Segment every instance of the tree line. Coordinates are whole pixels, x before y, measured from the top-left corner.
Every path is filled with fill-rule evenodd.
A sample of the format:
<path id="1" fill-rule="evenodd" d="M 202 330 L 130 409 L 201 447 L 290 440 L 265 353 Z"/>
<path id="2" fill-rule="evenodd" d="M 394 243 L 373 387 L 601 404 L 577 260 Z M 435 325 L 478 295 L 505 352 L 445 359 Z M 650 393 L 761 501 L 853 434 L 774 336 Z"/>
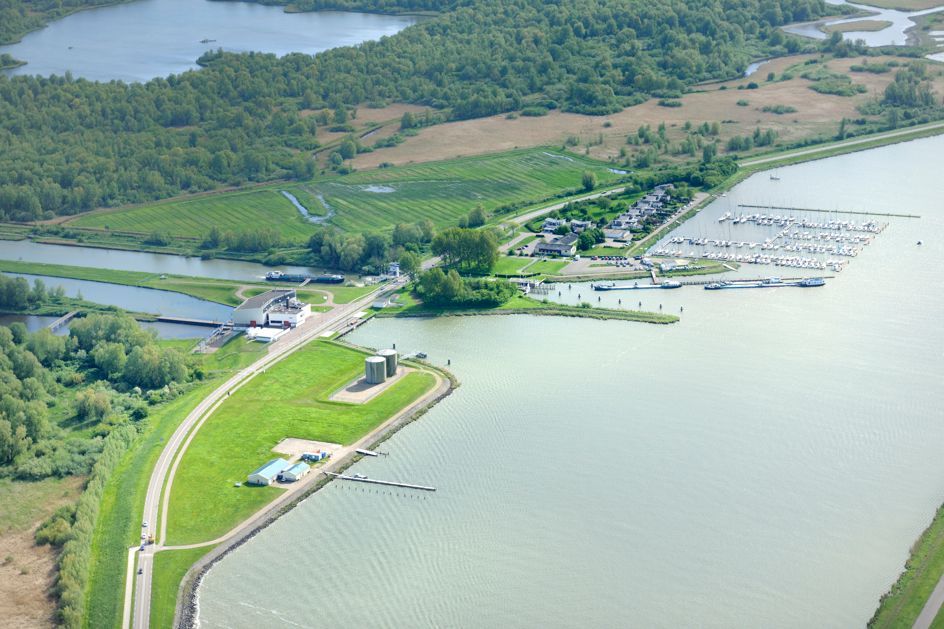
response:
<path id="1" fill-rule="evenodd" d="M 325 108 L 344 111 L 364 103 L 410 102 L 443 111 L 449 119 L 471 118 L 516 110 L 536 102 L 554 102 L 567 111 L 605 115 L 651 96 L 674 96 L 695 82 L 738 75 L 752 58 L 781 54 L 797 47 L 799 40 L 785 36 L 776 28 L 788 22 L 813 19 L 830 11 L 820 0 L 654 0 L 643 3 L 632 0 L 461 0 L 436 7 L 442 12 L 391 37 L 314 55 L 233 54 L 218 52 L 202 57 L 203 69 L 140 84 L 98 83 L 67 77 L 0 77 L 0 220 L 28 220 L 168 197 L 179 193 L 274 179 L 306 177 L 312 172 L 310 151 L 318 146 L 316 117 L 308 114 Z M 423 0 L 362 0 L 332 3 L 315 0 L 300 8 L 356 8 L 391 11 L 426 8 Z M 23 9 L 23 0 L 1 0 Z"/>

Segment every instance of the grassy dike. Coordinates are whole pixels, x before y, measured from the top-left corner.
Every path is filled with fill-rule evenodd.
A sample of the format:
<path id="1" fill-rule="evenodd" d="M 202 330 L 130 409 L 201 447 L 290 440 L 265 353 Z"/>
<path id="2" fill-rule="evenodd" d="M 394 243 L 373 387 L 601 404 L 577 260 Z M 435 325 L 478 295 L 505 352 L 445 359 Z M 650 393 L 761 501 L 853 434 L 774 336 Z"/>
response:
<path id="1" fill-rule="evenodd" d="M 248 343 L 242 339 L 236 339 L 205 359 L 204 366 L 212 376 L 176 399 L 152 410 L 143 431 L 107 482 L 92 540 L 89 579 L 90 586 L 87 594 L 85 627 L 120 627 L 125 584 L 127 549 L 140 542 L 141 522 L 144 500 L 150 473 L 166 441 L 186 415 L 211 391 L 234 372 L 252 362 L 260 356 L 265 347 Z"/>
<path id="2" fill-rule="evenodd" d="M 896 582 L 880 600 L 878 608 L 868 624 L 869 629 L 910 629 L 920 613 L 934 588 L 944 573 L 944 505 L 937 511 L 931 523 L 914 544 L 909 558 L 905 564 L 905 569 Z M 932 626 L 937 627 L 944 626 L 944 613 L 938 613 Z"/>
<path id="3" fill-rule="evenodd" d="M 246 286 L 245 297 L 253 296 L 274 288 L 291 288 L 293 284 L 228 280 L 176 275 L 32 262 L 0 260 L 0 272 L 21 273 L 116 284 L 177 292 L 201 299 L 235 307 L 244 301 L 237 296 L 237 291 Z M 337 286 L 309 285 L 313 288 L 298 290 L 299 299 L 317 306 L 326 302 L 325 294 L 332 294 L 335 303 L 342 304 L 349 303 L 373 290 L 375 286 Z M 47 314 L 39 311 L 30 314 Z M 84 305 L 77 309 L 91 308 Z M 72 300 L 80 305 L 86 303 Z"/>
<path id="4" fill-rule="evenodd" d="M 404 300 L 404 306 L 397 308 L 388 308 L 377 313 L 376 317 L 419 317 L 508 315 L 523 314 L 553 316 L 563 316 L 604 320 L 618 320 L 662 324 L 678 323 L 679 317 L 673 315 L 642 311 L 609 309 L 591 306 L 574 306 L 536 300 L 519 294 L 498 307 L 477 309 L 429 307 L 410 298 Z"/>

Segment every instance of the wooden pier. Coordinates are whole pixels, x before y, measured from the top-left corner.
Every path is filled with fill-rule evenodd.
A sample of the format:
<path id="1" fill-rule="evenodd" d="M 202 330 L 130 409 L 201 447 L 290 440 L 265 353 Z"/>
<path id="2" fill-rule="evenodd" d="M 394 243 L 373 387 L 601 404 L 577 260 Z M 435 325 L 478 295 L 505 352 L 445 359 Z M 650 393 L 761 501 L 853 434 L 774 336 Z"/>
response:
<path id="1" fill-rule="evenodd" d="M 52 322 L 47 326 L 50 331 L 54 332 L 70 322 L 78 313 L 78 311 L 72 311 Z"/>
<path id="2" fill-rule="evenodd" d="M 339 474 L 331 472 L 322 472 L 325 474 L 341 480 L 345 480 L 364 483 L 381 485 L 385 486 L 396 487 L 426 491 L 436 491 L 436 488 L 427 486 L 412 484 L 366 478 L 361 478 Z"/>
<path id="3" fill-rule="evenodd" d="M 903 218 L 913 218 L 917 219 L 922 218 L 918 215 L 889 213 L 882 213 L 862 211 L 847 211 L 807 208 L 786 207 L 778 206 L 768 206 L 745 204 L 739 204 L 738 207 L 742 208 L 766 210 L 782 210 L 800 212 L 808 212 L 834 214 L 858 215 Z"/>

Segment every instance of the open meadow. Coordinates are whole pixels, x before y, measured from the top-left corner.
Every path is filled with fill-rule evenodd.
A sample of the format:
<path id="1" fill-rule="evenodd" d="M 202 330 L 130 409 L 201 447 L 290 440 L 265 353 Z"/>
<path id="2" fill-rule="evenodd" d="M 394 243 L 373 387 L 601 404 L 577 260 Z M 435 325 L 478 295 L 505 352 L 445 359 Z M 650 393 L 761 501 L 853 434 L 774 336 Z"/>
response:
<path id="1" fill-rule="evenodd" d="M 281 194 L 282 189 L 295 195 L 301 200 L 305 193 L 294 185 L 259 188 L 233 192 L 177 198 L 156 203 L 124 208 L 97 211 L 79 216 L 67 222 L 69 226 L 136 233 L 147 235 L 158 231 L 174 237 L 201 239 L 214 227 L 222 231 L 250 231 L 264 228 L 273 229 L 287 242 L 304 242 L 314 229 L 313 224 L 307 221 L 285 196 Z"/>
<path id="2" fill-rule="evenodd" d="M 283 438 L 290 437 L 344 444 L 353 442 L 422 396 L 434 386 L 434 376 L 421 372 L 411 373 L 365 404 L 359 405 L 328 401 L 329 396 L 362 373 L 365 353 L 325 341 L 314 341 L 265 371 L 235 393 L 206 421 L 184 454 L 173 482 L 168 517 L 167 542 L 172 545 L 210 541 L 223 534 L 279 495 L 282 490 L 272 487 L 234 486 L 245 482 L 249 473 L 277 455 L 271 449 Z"/>
<path id="3" fill-rule="evenodd" d="M 324 217 L 328 224 L 345 231 L 390 230 L 396 223 L 409 223 L 429 219 L 439 227 L 453 225 L 478 204 L 490 211 L 502 205 L 538 202 L 563 192 L 579 189 L 584 171 L 594 172 L 599 183 L 613 182 L 619 175 L 608 170 L 606 164 L 554 149 L 536 148 L 424 164 L 379 169 L 300 184 L 280 185 L 173 200 L 123 209 L 98 211 L 79 216 L 67 222 L 68 226 L 134 232 L 144 235 L 160 231 L 176 237 L 202 239 L 214 226 L 222 231 L 244 232 L 265 228 L 275 229 L 286 242 L 302 243 L 316 229 L 281 192 L 288 191 L 313 215 Z"/>

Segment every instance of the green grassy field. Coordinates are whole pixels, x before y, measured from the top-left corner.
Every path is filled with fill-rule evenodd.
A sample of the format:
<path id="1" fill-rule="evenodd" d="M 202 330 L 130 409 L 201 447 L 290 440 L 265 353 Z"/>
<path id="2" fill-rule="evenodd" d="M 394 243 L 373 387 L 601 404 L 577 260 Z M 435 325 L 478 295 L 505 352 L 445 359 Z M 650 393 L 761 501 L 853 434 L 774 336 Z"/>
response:
<path id="1" fill-rule="evenodd" d="M 13 481 L 9 479 L 0 479 L 0 521 L 0 535 L 7 532 L 15 532 L 27 529 L 46 516 L 61 505 L 74 502 L 80 492 L 82 482 L 82 478 L 50 478 L 39 481 Z"/>
<path id="2" fill-rule="evenodd" d="M 492 274 L 502 276 L 509 276 L 521 274 L 528 276 L 557 273 L 562 269 L 569 264 L 569 260 L 536 260 L 535 258 L 511 256 L 500 256 L 492 270 Z"/>
<path id="3" fill-rule="evenodd" d="M 331 223 L 345 230 L 379 230 L 388 228 L 399 222 L 414 222 L 428 218 L 438 226 L 453 225 L 459 217 L 480 203 L 488 211 L 505 204 L 535 202 L 562 191 L 580 188 L 583 171 L 593 171 L 602 185 L 618 178 L 603 163 L 549 149 L 537 148 L 423 164 L 404 166 L 353 174 L 343 178 L 307 184 L 312 191 L 321 195 L 330 208 L 337 212 Z"/>
<path id="4" fill-rule="evenodd" d="M 313 224 L 304 219 L 288 199 L 281 194 L 282 189 L 307 200 L 308 196 L 294 185 L 277 186 L 190 198 L 183 198 L 119 210 L 90 213 L 68 221 L 70 226 L 137 232 L 145 235 L 155 232 L 165 232 L 173 236 L 201 238 L 214 226 L 223 231 L 248 231 L 264 227 L 274 229 L 287 241 L 302 242 L 315 230 Z"/>
<path id="5" fill-rule="evenodd" d="M 248 473 L 277 455 L 270 450 L 284 437 L 293 437 L 345 444 L 353 442 L 427 392 L 434 384 L 433 375 L 413 372 L 366 404 L 354 405 L 327 401 L 328 396 L 362 372 L 364 353 L 322 341 L 314 341 L 268 369 L 234 394 L 206 421 L 184 455 L 173 482 L 168 518 L 167 543 L 173 545 L 209 541 L 221 535 L 280 494 L 281 490 L 274 487 L 233 486 L 237 482 L 245 483 Z"/>
<path id="6" fill-rule="evenodd" d="M 904 571 L 890 590 L 881 600 L 879 607 L 868 625 L 870 629 L 910 629 L 944 571 L 944 505 L 937 512 L 933 521 L 914 545 Z M 932 625 L 936 627 L 944 624 L 944 615 L 939 614 Z"/>
<path id="7" fill-rule="evenodd" d="M 153 576 L 151 598 L 151 608 L 150 625 L 158 629 L 173 627 L 173 622 L 179 585 L 185 574 L 194 563 L 216 546 L 208 546 L 194 549 L 160 552 L 155 555 L 153 567 Z"/>
<path id="8" fill-rule="evenodd" d="M 123 209 L 91 213 L 71 219 L 66 225 L 149 234 L 158 230 L 180 237 L 202 238 L 214 225 L 222 230 L 245 231 L 265 226 L 276 229 L 289 242 L 303 242 L 315 229 L 315 225 L 305 220 L 281 191 L 289 191 L 314 215 L 336 212 L 328 223 L 343 230 L 356 231 L 385 230 L 400 222 L 415 222 L 428 218 L 439 226 L 451 225 L 479 203 L 489 210 L 505 204 L 537 202 L 561 192 L 580 188 L 583 171 L 593 171 L 602 186 L 619 177 L 608 170 L 606 164 L 549 148 L 537 148 L 437 162 L 373 170 L 301 184 L 276 185 L 249 190 L 178 199 Z"/>
<path id="9" fill-rule="evenodd" d="M 233 372 L 256 360 L 266 348 L 239 338 L 228 343 L 216 353 L 204 357 L 204 367 L 211 374 L 211 378 L 175 400 L 152 410 L 143 433 L 132 449 L 127 453 L 106 487 L 92 542 L 86 627 L 120 627 L 125 580 L 127 548 L 139 542 L 144 499 L 150 473 L 164 444 L 180 422 L 202 398 Z"/>

